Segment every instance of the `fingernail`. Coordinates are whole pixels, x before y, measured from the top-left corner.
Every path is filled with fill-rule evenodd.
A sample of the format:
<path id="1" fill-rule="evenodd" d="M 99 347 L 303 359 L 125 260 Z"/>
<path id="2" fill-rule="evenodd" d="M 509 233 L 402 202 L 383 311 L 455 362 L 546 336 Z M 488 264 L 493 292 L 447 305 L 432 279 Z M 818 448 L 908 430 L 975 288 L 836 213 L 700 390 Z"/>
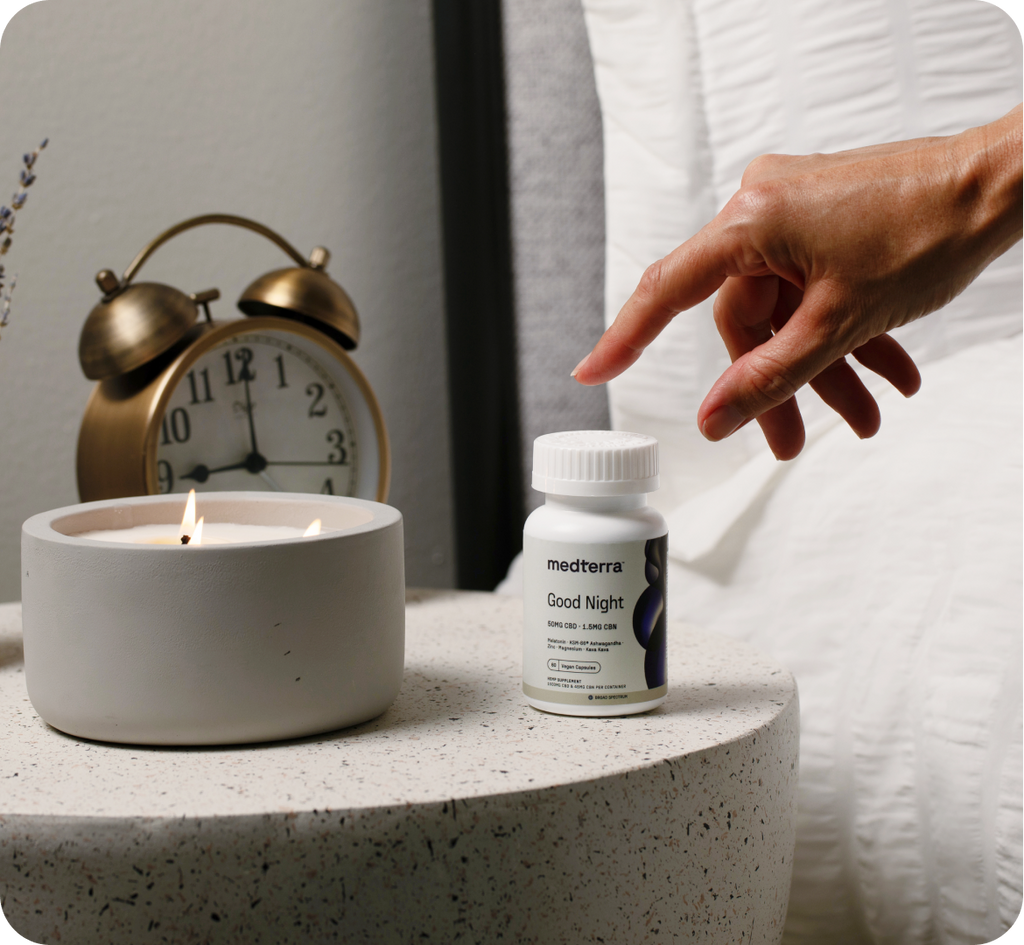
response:
<path id="1" fill-rule="evenodd" d="M 579 362 L 570 375 L 571 378 L 575 378 L 577 374 L 586 363 L 589 359 L 590 355 L 588 354 Z"/>
<path id="2" fill-rule="evenodd" d="M 715 410 L 705 421 L 701 429 L 703 436 L 710 441 L 718 441 L 727 437 L 738 429 L 745 421 L 744 416 L 735 408 L 730 405 L 725 405 Z"/>

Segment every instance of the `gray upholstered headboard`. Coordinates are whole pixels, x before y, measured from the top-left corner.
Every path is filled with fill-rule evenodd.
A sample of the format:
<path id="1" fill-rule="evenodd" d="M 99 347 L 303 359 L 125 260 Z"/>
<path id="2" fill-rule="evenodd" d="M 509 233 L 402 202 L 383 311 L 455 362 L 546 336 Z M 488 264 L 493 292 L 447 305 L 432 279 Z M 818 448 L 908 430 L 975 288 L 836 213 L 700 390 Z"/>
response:
<path id="1" fill-rule="evenodd" d="M 515 315 L 525 505 L 529 513 L 543 498 L 529 487 L 533 439 L 543 433 L 569 429 L 607 429 L 610 422 L 605 388 L 582 388 L 568 375 L 603 332 L 604 264 L 604 216 L 602 127 L 591 58 L 580 0 L 502 0 Z"/>

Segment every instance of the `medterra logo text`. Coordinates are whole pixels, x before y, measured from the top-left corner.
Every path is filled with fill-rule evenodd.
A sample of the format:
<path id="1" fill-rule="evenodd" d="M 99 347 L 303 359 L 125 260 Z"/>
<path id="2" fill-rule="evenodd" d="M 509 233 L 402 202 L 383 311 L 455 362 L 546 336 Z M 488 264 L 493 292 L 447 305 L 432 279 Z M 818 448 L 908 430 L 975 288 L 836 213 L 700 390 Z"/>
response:
<path id="1" fill-rule="evenodd" d="M 552 559 L 547 559 L 547 570 L 552 571 L 579 573 L 591 573 L 595 574 L 606 573 L 622 573 L 624 569 L 624 562 L 620 561 L 608 562 L 594 562 L 579 558 L 572 561 Z"/>

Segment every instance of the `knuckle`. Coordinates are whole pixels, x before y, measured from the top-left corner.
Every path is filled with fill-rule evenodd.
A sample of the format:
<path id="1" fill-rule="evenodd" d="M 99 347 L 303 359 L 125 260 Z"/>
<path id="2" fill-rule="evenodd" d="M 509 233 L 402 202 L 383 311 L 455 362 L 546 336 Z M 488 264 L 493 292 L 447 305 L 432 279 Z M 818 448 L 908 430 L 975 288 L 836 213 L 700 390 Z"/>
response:
<path id="1" fill-rule="evenodd" d="M 761 354 L 756 354 L 750 358 L 747 366 L 750 383 L 755 395 L 763 404 L 770 405 L 780 404 L 794 396 L 801 385 L 797 381 L 790 368 L 772 356 Z"/>
<path id="2" fill-rule="evenodd" d="M 665 282 L 665 259 L 659 259 L 646 268 L 637 286 L 637 294 L 647 300 L 653 301 L 661 298 Z"/>
<path id="3" fill-rule="evenodd" d="M 734 214 L 741 220 L 752 221 L 760 219 L 774 212 L 780 203 L 780 189 L 778 183 L 771 181 L 765 181 L 743 185 L 730 201 Z"/>
<path id="4" fill-rule="evenodd" d="M 784 219 L 786 211 L 783 189 L 776 181 L 766 181 L 743 186 L 729 200 L 722 212 L 721 219 L 725 228 L 732 233 L 733 239 L 736 243 L 749 249 L 761 243 L 760 236 L 769 236 L 774 233 L 780 220 Z"/>
<path id="5" fill-rule="evenodd" d="M 746 166 L 741 179 L 741 184 L 745 186 L 777 171 L 783 156 L 769 153 L 757 156 Z"/>

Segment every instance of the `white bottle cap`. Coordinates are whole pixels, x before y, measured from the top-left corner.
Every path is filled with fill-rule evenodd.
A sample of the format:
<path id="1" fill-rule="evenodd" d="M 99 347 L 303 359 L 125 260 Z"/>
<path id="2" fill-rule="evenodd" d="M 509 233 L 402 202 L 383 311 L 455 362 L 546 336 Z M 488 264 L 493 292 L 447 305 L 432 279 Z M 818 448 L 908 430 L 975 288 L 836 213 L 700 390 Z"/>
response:
<path id="1" fill-rule="evenodd" d="M 648 435 L 615 431 L 573 431 L 548 434 L 538 437 L 534 443 L 532 487 L 539 491 L 556 495 L 577 496 L 607 496 L 655 492 L 659 485 L 658 440 Z"/>

